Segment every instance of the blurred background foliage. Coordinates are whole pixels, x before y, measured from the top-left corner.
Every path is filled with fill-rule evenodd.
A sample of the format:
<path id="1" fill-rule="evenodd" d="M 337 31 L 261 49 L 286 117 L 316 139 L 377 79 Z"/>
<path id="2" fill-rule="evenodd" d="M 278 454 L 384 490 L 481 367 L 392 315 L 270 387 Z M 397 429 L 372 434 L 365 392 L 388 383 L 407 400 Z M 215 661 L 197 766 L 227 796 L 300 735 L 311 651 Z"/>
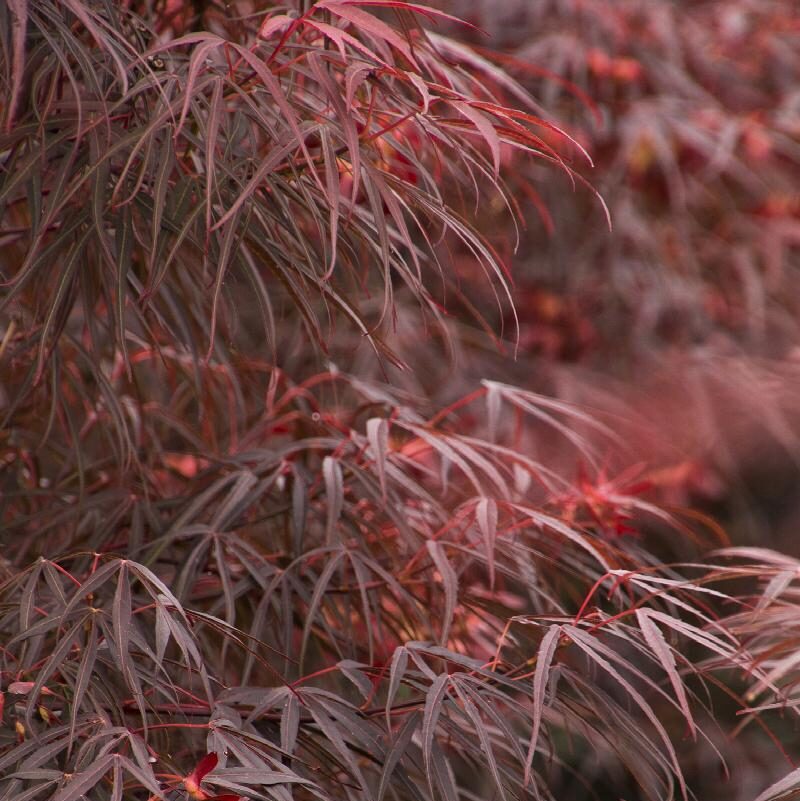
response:
<path id="1" fill-rule="evenodd" d="M 560 392 L 615 413 L 624 404 L 640 412 L 645 426 L 626 431 L 626 439 L 645 461 L 661 463 L 672 496 L 715 512 L 736 540 L 769 543 L 797 553 L 798 319 L 800 248 L 800 209 L 798 205 L 800 110 L 797 8 L 792 2 L 571 2 L 507 2 L 502 7 L 466 0 L 446 6 L 490 33 L 488 40 L 472 32 L 471 41 L 503 50 L 497 60 L 538 97 L 590 153 L 596 166 L 587 173 L 610 207 L 615 229 L 608 235 L 600 211 L 587 193 L 567 193 L 556 172 L 538 184 L 536 166 L 514 168 L 514 192 L 526 209 L 527 229 L 514 259 L 523 353 L 556 365 Z M 511 241 L 498 230 L 497 242 Z"/>

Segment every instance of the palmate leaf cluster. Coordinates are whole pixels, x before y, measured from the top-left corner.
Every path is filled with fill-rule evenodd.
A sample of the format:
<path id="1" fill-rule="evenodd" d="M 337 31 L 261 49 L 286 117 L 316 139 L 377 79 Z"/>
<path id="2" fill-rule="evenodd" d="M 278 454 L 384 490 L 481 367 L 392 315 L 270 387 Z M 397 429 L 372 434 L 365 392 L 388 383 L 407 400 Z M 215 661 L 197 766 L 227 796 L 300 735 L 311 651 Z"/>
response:
<path id="1" fill-rule="evenodd" d="M 792 666 L 770 636 L 753 636 L 753 613 L 778 615 L 796 575 L 781 562 L 760 600 L 726 594 L 728 580 L 751 587 L 754 567 L 662 566 L 631 532 L 647 520 L 684 529 L 622 482 L 574 483 L 534 455 L 536 441 L 554 435 L 592 468 L 601 460 L 580 435 L 586 429 L 611 442 L 614 434 L 570 404 L 488 379 L 461 401 L 439 409 L 405 385 L 375 378 L 352 351 L 372 348 L 388 375 L 405 361 L 392 339 L 408 316 L 418 323 L 417 349 L 445 334 L 443 302 L 453 297 L 480 316 L 448 269 L 447 251 L 467 250 L 501 305 L 512 298 L 505 265 L 474 223 L 485 204 L 515 209 L 500 168 L 514 150 L 582 182 L 567 154 L 581 151 L 521 86 L 473 50 L 429 29 L 445 12 L 394 0 L 330 0 L 298 6 L 15 0 L 0 7 L 2 66 L 0 177 L 3 559 L 0 565 L 0 799 L 307 798 L 445 799 L 590 797 L 594 791 L 657 799 L 690 796 L 686 764 L 717 765 L 723 737 L 711 694 L 719 683 L 741 704 L 743 689 L 765 706 L 783 696 Z"/>

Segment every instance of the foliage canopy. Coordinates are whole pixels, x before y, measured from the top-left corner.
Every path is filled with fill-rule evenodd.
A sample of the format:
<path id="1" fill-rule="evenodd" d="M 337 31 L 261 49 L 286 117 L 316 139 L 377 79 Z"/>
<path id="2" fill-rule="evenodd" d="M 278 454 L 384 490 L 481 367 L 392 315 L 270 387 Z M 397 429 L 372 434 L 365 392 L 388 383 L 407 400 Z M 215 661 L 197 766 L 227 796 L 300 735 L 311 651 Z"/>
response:
<path id="1" fill-rule="evenodd" d="M 517 336 L 508 261 L 479 223 L 487 216 L 519 215 L 522 158 L 533 165 L 525 192 L 537 199 L 537 180 L 554 173 L 604 208 L 581 173 L 592 162 L 580 141 L 487 54 L 433 29 L 457 23 L 446 11 L 400 0 L 241 3 L 11 0 L 0 7 L 0 269 L 3 559 L 0 563 L 0 799 L 527 799 L 593 796 L 669 799 L 707 792 L 701 776 L 732 755 L 722 730 L 736 722 L 720 699 L 748 708 L 742 737 L 761 744 L 755 712 L 792 702 L 797 563 L 765 549 L 721 549 L 714 564 L 662 564 L 640 532 L 668 532 L 667 538 L 695 536 L 685 520 L 643 497 L 633 472 L 608 479 L 603 454 L 618 447 L 615 432 L 579 407 L 490 376 L 459 397 L 424 396 L 441 374 L 447 353 L 456 364 L 470 350 L 470 332 L 504 318 Z M 793 773 L 761 797 L 771 798 L 796 785 Z M 421 350 L 441 373 L 420 372 Z M 576 481 L 561 462 L 585 465 Z"/>

